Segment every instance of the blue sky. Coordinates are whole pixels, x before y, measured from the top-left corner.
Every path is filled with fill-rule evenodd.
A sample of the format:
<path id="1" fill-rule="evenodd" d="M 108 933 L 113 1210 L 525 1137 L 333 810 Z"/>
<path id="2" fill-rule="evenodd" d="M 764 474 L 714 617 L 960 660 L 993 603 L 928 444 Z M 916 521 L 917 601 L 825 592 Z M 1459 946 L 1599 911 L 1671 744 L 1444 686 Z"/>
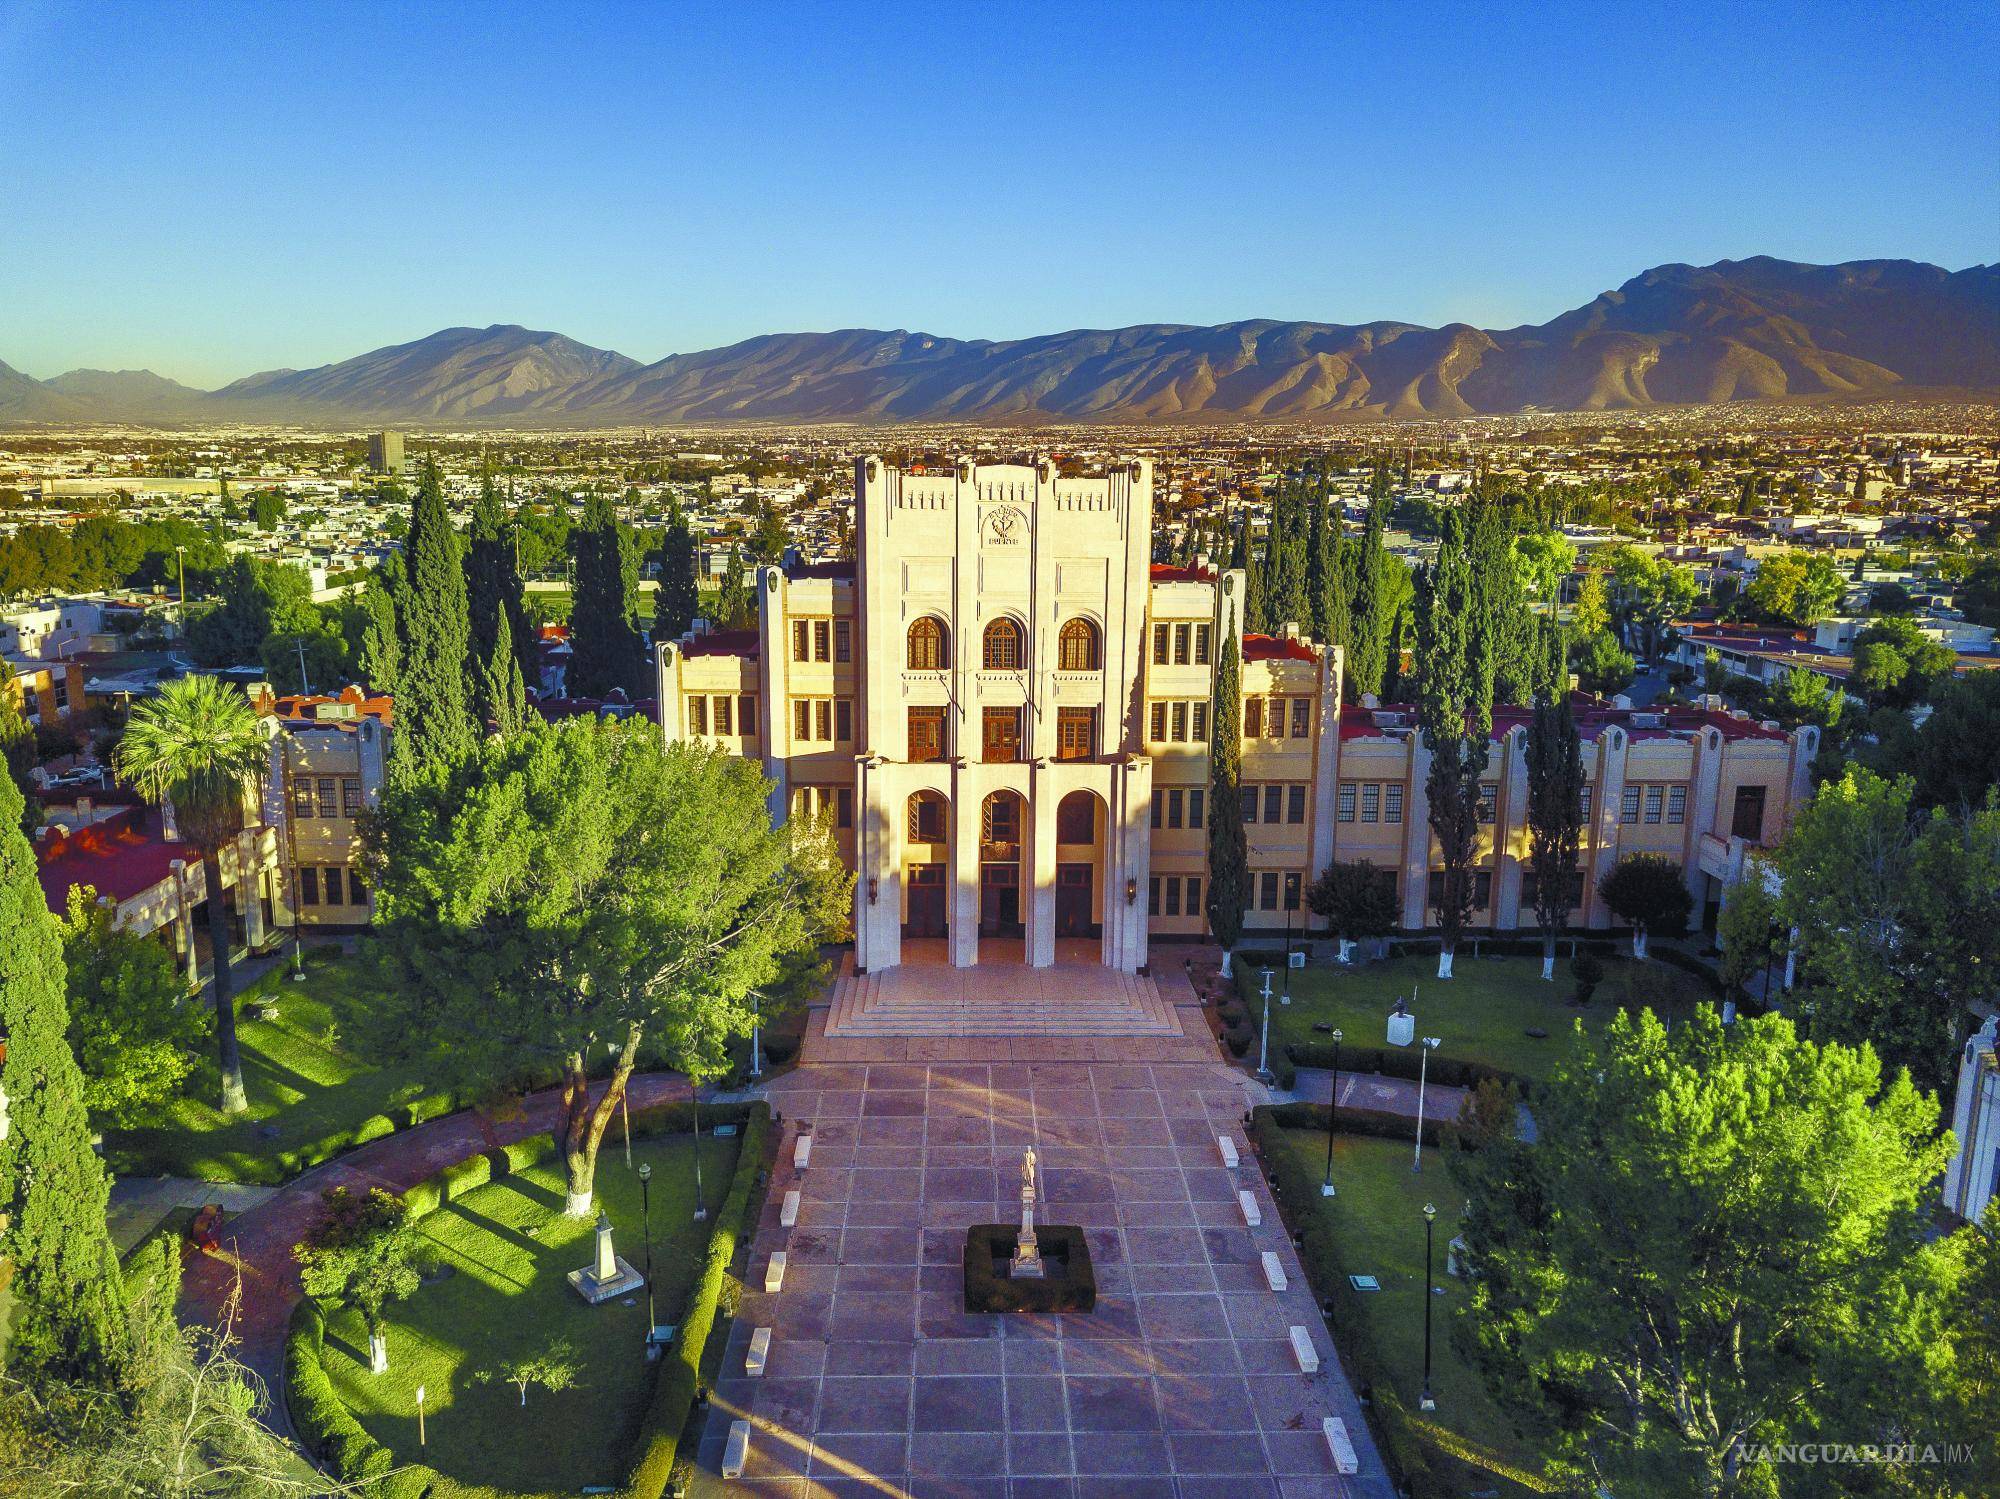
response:
<path id="1" fill-rule="evenodd" d="M 1511 324 L 1545 319 L 1655 264 L 1769 254 L 1814 262 L 1897 255 L 1959 267 L 2000 257 L 2000 6 L 1752 4 L 1677 15 L 1662 5 L 853 5 L 167 4 L 0 0 L 0 359 L 43 378 L 75 366 L 146 367 L 205 385 L 277 365 L 311 366 L 454 324 L 527 323 L 649 360 L 765 332 L 872 325 L 996 339 L 1082 326 L 1255 317 Z"/>

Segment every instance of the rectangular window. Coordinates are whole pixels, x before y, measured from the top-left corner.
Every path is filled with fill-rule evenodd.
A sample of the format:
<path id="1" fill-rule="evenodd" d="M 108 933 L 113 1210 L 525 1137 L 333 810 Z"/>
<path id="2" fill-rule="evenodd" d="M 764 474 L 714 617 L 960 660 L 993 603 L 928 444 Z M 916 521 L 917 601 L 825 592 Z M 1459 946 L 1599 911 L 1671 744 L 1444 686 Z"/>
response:
<path id="1" fill-rule="evenodd" d="M 1765 809 L 1766 789 L 1762 786 L 1740 786 L 1735 793 L 1732 821 L 1732 834 L 1753 842 L 1761 841 Z"/>
<path id="2" fill-rule="evenodd" d="M 1160 829 L 1163 825 L 1164 792 L 1156 789 L 1151 795 L 1151 803 L 1150 824 L 1153 829 Z"/>
<path id="3" fill-rule="evenodd" d="M 1303 784 L 1292 784 L 1287 789 L 1287 801 L 1286 820 L 1288 824 L 1296 825 L 1303 824 L 1305 819 L 1306 789 Z"/>
<path id="4" fill-rule="evenodd" d="M 1057 758 L 1061 760 L 1085 760 L 1093 758 L 1097 752 L 1096 710 L 1089 708 L 1059 708 L 1057 718 Z"/>
<path id="5" fill-rule="evenodd" d="M 802 620 L 796 620 L 793 627 L 793 661 L 804 662 L 810 660 L 810 635 L 809 622 Z"/>
<path id="6" fill-rule="evenodd" d="M 1208 719 L 1209 705 L 1206 701 L 1198 700 L 1191 705 L 1191 738 L 1198 743 L 1208 743 Z"/>
<path id="7" fill-rule="evenodd" d="M 52 677 L 52 688 L 54 705 L 58 713 L 67 713 L 69 709 L 67 678 L 66 674 L 59 674 Z"/>
<path id="8" fill-rule="evenodd" d="M 1167 827 L 1177 830 L 1183 826 L 1184 810 L 1184 792 L 1178 789 L 1167 792 Z"/>
<path id="9" fill-rule="evenodd" d="M 1492 872 L 1483 870 L 1473 873 L 1473 901 L 1475 908 L 1486 908 L 1491 905 L 1492 885 Z"/>
<path id="10" fill-rule="evenodd" d="M 815 720 L 818 741 L 829 743 L 832 739 L 832 700 L 821 699 L 815 702 Z"/>
<path id="11" fill-rule="evenodd" d="M 733 735 L 733 699 L 725 696 L 717 696 L 713 704 L 713 715 L 716 735 Z"/>
<path id="12" fill-rule="evenodd" d="M 908 805 L 908 841 L 922 843 L 937 843 L 945 840 L 946 804 L 941 796 L 931 793 L 921 793 L 910 798 Z"/>
<path id="13" fill-rule="evenodd" d="M 1239 819 L 1246 824 L 1255 824 L 1257 820 L 1257 813 L 1259 797 L 1258 788 L 1255 784 L 1246 783 L 1239 786 Z"/>
<path id="14" fill-rule="evenodd" d="M 1211 626 L 1207 624 L 1197 624 L 1195 632 L 1195 642 L 1194 665 L 1209 665 L 1210 656 Z"/>
<path id="15" fill-rule="evenodd" d="M 1291 699 L 1290 720 L 1290 735 L 1294 738 L 1303 738 L 1309 736 L 1310 701 L 1306 698 L 1301 697 Z"/>
<path id="16" fill-rule="evenodd" d="M 320 902 L 319 871 L 313 867 L 300 867 L 299 878 L 302 904 L 306 906 L 318 906 Z"/>
<path id="17" fill-rule="evenodd" d="M 341 905 L 348 904 L 344 891 L 343 870 L 339 867 L 326 867 L 324 871 L 324 881 L 325 903 L 329 905 Z"/>
<path id="18" fill-rule="evenodd" d="M 1384 823 L 1400 824 L 1403 817 L 1404 787 L 1399 783 L 1392 783 L 1385 786 Z"/>
<path id="19" fill-rule="evenodd" d="M 1201 915 L 1201 880 L 1197 877 L 1190 877 L 1185 882 L 1186 887 L 1185 902 L 1186 914 L 1192 917 Z"/>
<path id="20" fill-rule="evenodd" d="M 1268 736 L 1275 739 L 1284 737 L 1285 731 L 1285 699 L 1273 697 L 1270 702 L 1266 723 Z"/>
<path id="21" fill-rule="evenodd" d="M 1272 911 L 1277 909 L 1279 888 L 1277 871 L 1264 871 L 1259 876 L 1259 894 L 1258 909 Z"/>
<path id="22" fill-rule="evenodd" d="M 1281 821 L 1284 791 L 1284 787 L 1277 783 L 1266 784 L 1263 790 L 1263 811 L 1261 821 L 1268 825 L 1276 825 Z"/>
<path id="23" fill-rule="evenodd" d="M 1591 820 L 1592 797 L 1592 785 L 1586 781 L 1580 788 L 1580 821 L 1583 828 L 1587 829 Z"/>
<path id="24" fill-rule="evenodd" d="M 338 796 L 336 779 L 329 777 L 322 777 L 317 780 L 318 813 L 321 818 L 331 818 L 338 815 Z"/>
<path id="25" fill-rule="evenodd" d="M 1161 915 L 1161 877 L 1154 876 L 1149 879 L 1148 914 L 1155 917 Z"/>
<path id="26" fill-rule="evenodd" d="M 1165 914 L 1170 917 L 1178 917 L 1181 913 L 1181 880 L 1176 877 L 1171 877 L 1166 880 L 1166 895 Z"/>
<path id="27" fill-rule="evenodd" d="M 362 810 L 362 789 L 360 779 L 355 777 L 344 777 L 341 783 L 342 811 L 344 816 L 351 818 L 359 815 Z"/>
<path id="28" fill-rule="evenodd" d="M 1496 821 L 1497 811 L 1497 783 L 1484 782 L 1479 785 L 1476 807 L 1477 820 L 1482 825 L 1491 825 Z"/>
<path id="29" fill-rule="evenodd" d="M 1622 824 L 1638 824 L 1640 813 L 1640 788 L 1635 785 L 1627 785 L 1622 790 L 1620 820 Z"/>
<path id="30" fill-rule="evenodd" d="M 850 620 L 834 621 L 834 660 L 838 663 L 847 663 L 851 661 L 851 634 L 852 628 Z"/>
<path id="31" fill-rule="evenodd" d="M 1337 794 L 1337 821 L 1349 824 L 1355 820 L 1356 794 L 1356 782 L 1341 782 Z"/>
<path id="32" fill-rule="evenodd" d="M 1153 663 L 1160 665 L 1168 664 L 1169 625 L 1162 623 L 1154 625 L 1153 638 Z"/>
<path id="33" fill-rule="evenodd" d="M 815 660 L 822 663 L 831 661 L 830 637 L 831 633 L 831 621 L 822 619 L 813 622 Z"/>
<path id="34" fill-rule="evenodd" d="M 315 802 L 312 782 L 307 779 L 301 779 L 294 783 L 293 794 L 293 810 L 295 818 L 310 819 L 315 815 Z"/>
<path id="35" fill-rule="evenodd" d="M 1173 630 L 1173 662 L 1177 665 L 1187 665 L 1190 661 L 1191 639 L 1191 627 L 1187 624 L 1176 624 Z"/>
<path id="36" fill-rule="evenodd" d="M 1669 824 L 1676 825 L 1684 824 L 1688 788 L 1684 785 L 1673 785 L 1668 788 L 1666 819 Z"/>
<path id="37" fill-rule="evenodd" d="M 838 788 L 836 795 L 836 826 L 843 829 L 849 829 L 853 827 L 854 794 L 852 788 Z"/>
<path id="38" fill-rule="evenodd" d="M 1297 872 L 1287 872 L 1284 876 L 1283 907 L 1287 912 L 1297 912 L 1301 906 L 1302 878 Z"/>
<path id="39" fill-rule="evenodd" d="M 1015 708 L 989 708 L 982 709 L 982 735 L 983 759 L 987 762 L 1011 762 L 1019 759 L 1020 730 L 1020 711 Z"/>
<path id="40" fill-rule="evenodd" d="M 1664 788 L 1659 785 L 1649 785 L 1644 788 L 1644 821 L 1648 824 L 1659 824 L 1662 819 L 1664 796 Z"/>
<path id="41" fill-rule="evenodd" d="M 852 702 L 847 699 L 838 699 L 835 704 L 836 717 L 835 728 L 835 742 L 846 743 L 851 742 L 853 738 L 852 713 Z"/>
<path id="42" fill-rule="evenodd" d="M 1149 723 L 1149 739 L 1154 742 L 1166 742 L 1167 704 L 1161 700 L 1150 704 Z"/>
<path id="43" fill-rule="evenodd" d="M 757 734 L 757 699 L 750 695 L 743 695 L 738 698 L 738 724 L 740 733 L 747 736 Z"/>
<path id="44" fill-rule="evenodd" d="M 1188 828 L 1199 829 L 1204 827 L 1205 801 L 1205 790 L 1197 788 L 1188 791 Z"/>
<path id="45" fill-rule="evenodd" d="M 706 735 L 708 731 L 708 699 L 704 696 L 694 695 L 687 699 L 688 720 L 690 732 L 697 735 Z"/>
<path id="46" fill-rule="evenodd" d="M 794 702 L 794 738 L 799 741 L 809 741 L 811 736 L 811 701 L 797 698 Z"/>
<path id="47" fill-rule="evenodd" d="M 1263 699 L 1253 697 L 1245 700 L 1244 711 L 1243 737 L 1247 739 L 1259 738 L 1262 734 L 1263 712 Z"/>
<path id="48" fill-rule="evenodd" d="M 1177 701 L 1171 704 L 1171 737 L 1174 742 L 1186 742 L 1188 725 L 1188 703 L 1181 701 Z"/>
<path id="49" fill-rule="evenodd" d="M 1379 821 L 1380 786 L 1376 783 L 1364 783 L 1361 788 L 1361 821 L 1365 823 L 1375 823 Z"/>

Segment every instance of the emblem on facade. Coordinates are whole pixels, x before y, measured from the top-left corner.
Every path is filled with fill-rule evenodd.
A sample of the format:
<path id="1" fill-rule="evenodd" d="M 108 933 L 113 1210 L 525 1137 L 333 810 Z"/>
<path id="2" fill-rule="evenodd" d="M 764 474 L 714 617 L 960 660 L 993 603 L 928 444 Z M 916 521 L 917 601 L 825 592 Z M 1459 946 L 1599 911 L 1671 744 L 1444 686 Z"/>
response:
<path id="1" fill-rule="evenodd" d="M 1017 507 L 1002 505 L 987 512 L 985 519 L 986 541 L 993 545 L 1019 545 L 1025 538 L 1026 528 L 1024 515 Z"/>

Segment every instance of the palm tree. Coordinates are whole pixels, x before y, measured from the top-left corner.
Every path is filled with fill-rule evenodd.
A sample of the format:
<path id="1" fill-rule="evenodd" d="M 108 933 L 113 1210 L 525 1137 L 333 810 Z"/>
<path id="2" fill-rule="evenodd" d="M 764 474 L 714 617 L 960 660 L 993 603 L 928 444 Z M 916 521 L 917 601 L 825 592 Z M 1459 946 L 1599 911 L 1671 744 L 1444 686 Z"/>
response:
<path id="1" fill-rule="evenodd" d="M 265 771 L 267 750 L 255 711 L 241 693 L 217 678 L 196 675 L 166 684 L 154 700 L 136 706 L 117 752 L 118 769 L 153 802 L 172 802 L 182 835 L 200 850 L 206 885 L 213 964 L 213 993 L 221 1072 L 221 1109 L 228 1114 L 247 1107 L 235 1021 L 229 957 L 230 940 L 219 853 L 244 828 L 244 786 Z M 239 892 L 245 900 L 251 895 L 246 871 L 239 870 Z"/>

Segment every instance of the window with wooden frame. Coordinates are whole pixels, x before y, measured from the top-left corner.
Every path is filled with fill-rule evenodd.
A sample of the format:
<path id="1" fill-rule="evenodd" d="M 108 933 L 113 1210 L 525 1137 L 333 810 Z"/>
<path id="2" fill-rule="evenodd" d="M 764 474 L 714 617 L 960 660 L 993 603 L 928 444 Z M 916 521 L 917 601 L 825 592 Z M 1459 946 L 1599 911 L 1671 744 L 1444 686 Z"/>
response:
<path id="1" fill-rule="evenodd" d="M 1057 759 L 1062 760 L 1081 760 L 1094 758 L 1097 752 L 1096 709 L 1084 707 L 1064 707 L 1057 710 Z"/>
<path id="2" fill-rule="evenodd" d="M 993 621 L 985 630 L 983 644 L 983 665 L 986 670 L 1015 671 L 1023 668 L 1023 640 L 1021 628 L 1014 620 L 1004 618 Z"/>
<path id="3" fill-rule="evenodd" d="M 982 759 L 987 762 L 1011 762 L 1020 759 L 1021 709 L 1013 707 L 987 707 L 982 710 Z"/>
<path id="4" fill-rule="evenodd" d="M 906 667 L 911 670 L 942 670 L 947 667 L 946 634 L 943 624 L 935 618 L 927 616 L 912 622 L 907 636 Z"/>
<path id="5" fill-rule="evenodd" d="M 946 709 L 940 706 L 930 707 L 912 707 L 908 709 L 908 759 L 913 762 L 937 761 L 944 758 L 946 752 L 945 737 Z"/>
<path id="6" fill-rule="evenodd" d="M 1058 639 L 1059 670 L 1068 671 L 1092 671 L 1100 668 L 1099 640 L 1095 626 L 1085 619 L 1073 618 L 1062 624 Z"/>

